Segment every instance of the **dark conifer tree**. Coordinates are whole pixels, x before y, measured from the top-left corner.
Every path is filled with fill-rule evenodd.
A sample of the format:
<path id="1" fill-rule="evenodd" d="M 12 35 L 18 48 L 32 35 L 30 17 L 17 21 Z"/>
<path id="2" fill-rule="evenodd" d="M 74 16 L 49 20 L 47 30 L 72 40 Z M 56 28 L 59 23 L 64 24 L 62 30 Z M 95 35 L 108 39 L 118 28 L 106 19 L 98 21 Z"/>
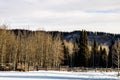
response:
<path id="1" fill-rule="evenodd" d="M 102 46 L 100 46 L 99 55 L 100 53 L 100 62 L 99 66 L 102 67 L 102 54 L 101 56 L 102 52 Z"/>
<path id="2" fill-rule="evenodd" d="M 103 68 L 107 67 L 107 52 L 105 48 L 104 48 L 101 53 L 101 59 L 100 57 L 101 61 L 101 67 L 105 67 Z"/>
<path id="3" fill-rule="evenodd" d="M 74 56 L 74 65 L 75 67 L 79 67 L 80 66 L 79 63 L 80 65 L 79 61 L 80 57 L 79 59 L 79 52 L 80 44 L 79 39 L 75 38 L 75 43 L 77 44 L 74 44 L 75 49 Z M 77 47 L 77 48 L 76 49 L 76 47 Z"/>
<path id="4" fill-rule="evenodd" d="M 66 47 L 65 46 L 64 42 L 62 42 L 63 46 L 64 51 L 63 49 L 64 53 L 64 58 L 63 65 L 66 65 L 64 66 L 69 65 L 69 64 L 68 60 L 69 62 L 68 55 L 68 51 Z"/>
<path id="5" fill-rule="evenodd" d="M 95 39 L 94 39 L 92 43 L 91 50 L 92 48 L 91 52 L 90 61 L 91 67 L 95 68 L 95 67 L 99 66 L 99 57 L 98 48 L 98 44 Z"/>
<path id="6" fill-rule="evenodd" d="M 80 61 L 79 59 L 80 66 L 82 66 L 87 67 L 88 65 L 89 51 L 88 44 L 88 40 L 86 31 L 82 31 L 80 37 L 80 46 L 79 57 Z"/>

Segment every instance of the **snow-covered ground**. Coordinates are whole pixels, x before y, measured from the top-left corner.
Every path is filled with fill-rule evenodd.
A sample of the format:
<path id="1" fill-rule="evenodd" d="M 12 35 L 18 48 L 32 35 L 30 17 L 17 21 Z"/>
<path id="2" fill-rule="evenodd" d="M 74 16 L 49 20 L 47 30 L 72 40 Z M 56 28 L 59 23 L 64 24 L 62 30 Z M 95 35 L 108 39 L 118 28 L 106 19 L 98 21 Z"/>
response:
<path id="1" fill-rule="evenodd" d="M 1 71 L 0 74 L 0 80 L 120 80 L 120 77 L 115 76 L 117 75 L 117 72 L 96 72 L 92 71 L 86 72 L 73 72 L 57 71 L 38 71 L 22 72 L 16 72 L 12 71 L 8 72 Z"/>

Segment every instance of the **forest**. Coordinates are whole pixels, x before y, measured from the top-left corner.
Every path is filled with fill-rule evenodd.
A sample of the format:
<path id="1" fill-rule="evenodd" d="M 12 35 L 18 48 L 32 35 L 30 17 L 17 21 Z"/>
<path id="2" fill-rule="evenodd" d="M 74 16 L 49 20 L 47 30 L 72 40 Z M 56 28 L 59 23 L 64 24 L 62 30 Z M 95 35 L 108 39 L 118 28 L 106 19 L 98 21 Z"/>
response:
<path id="1" fill-rule="evenodd" d="M 108 34 L 114 36 L 109 41 L 109 45 L 105 45 L 109 48 L 108 49 L 104 47 L 102 43 L 100 44 L 96 38 L 92 38 L 90 43 L 88 37 L 89 34 L 91 34 L 84 30 L 80 31 L 76 31 L 80 33 L 79 38 L 78 37 L 74 37 L 74 39 L 67 39 L 63 36 L 68 35 L 63 32 L 50 32 L 39 30 L 39 31 L 19 30 L 10 30 L 3 28 L 1 28 L 0 31 L 0 69 L 1 71 L 8 70 L 15 70 L 13 71 L 21 70 L 25 71 L 34 70 L 34 69 L 38 70 L 41 68 L 45 69 L 50 68 L 54 69 L 59 68 L 64 66 L 65 67 L 73 68 L 76 67 L 95 68 L 115 68 L 119 67 L 120 61 L 119 63 L 120 57 L 120 43 L 118 34 L 117 36 L 116 36 L 112 34 Z M 106 35 L 106 33 L 97 33 L 101 35 Z"/>

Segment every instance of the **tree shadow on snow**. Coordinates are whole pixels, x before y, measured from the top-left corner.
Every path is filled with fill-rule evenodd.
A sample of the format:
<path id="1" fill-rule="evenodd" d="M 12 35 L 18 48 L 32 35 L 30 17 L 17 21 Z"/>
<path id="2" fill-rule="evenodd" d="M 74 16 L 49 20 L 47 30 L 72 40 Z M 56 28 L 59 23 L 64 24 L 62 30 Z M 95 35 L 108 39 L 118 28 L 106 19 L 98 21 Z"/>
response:
<path id="1" fill-rule="evenodd" d="M 52 80 L 56 79 L 54 80 L 59 79 L 60 79 L 63 80 L 61 79 L 66 80 L 116 80 L 118 79 L 105 78 L 100 79 L 90 78 L 78 78 L 74 77 L 76 78 L 72 77 L 67 77 L 53 76 L 0 76 L 0 78 L 19 78 L 23 79 L 21 78 L 30 79 L 54 79 Z"/>

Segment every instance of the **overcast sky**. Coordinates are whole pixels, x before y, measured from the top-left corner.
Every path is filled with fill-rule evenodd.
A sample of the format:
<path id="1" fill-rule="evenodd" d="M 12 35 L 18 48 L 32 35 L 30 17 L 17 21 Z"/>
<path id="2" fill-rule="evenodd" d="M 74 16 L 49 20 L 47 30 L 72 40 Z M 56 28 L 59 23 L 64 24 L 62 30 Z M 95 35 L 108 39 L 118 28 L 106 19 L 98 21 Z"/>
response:
<path id="1" fill-rule="evenodd" d="M 80 30 L 85 29 L 91 31 L 100 31 L 116 33 L 120 33 L 120 0 L 0 0 L 0 24 L 5 24 L 9 26 L 9 28 L 22 28 L 35 30 L 37 29 L 52 30 L 67 31 Z"/>

